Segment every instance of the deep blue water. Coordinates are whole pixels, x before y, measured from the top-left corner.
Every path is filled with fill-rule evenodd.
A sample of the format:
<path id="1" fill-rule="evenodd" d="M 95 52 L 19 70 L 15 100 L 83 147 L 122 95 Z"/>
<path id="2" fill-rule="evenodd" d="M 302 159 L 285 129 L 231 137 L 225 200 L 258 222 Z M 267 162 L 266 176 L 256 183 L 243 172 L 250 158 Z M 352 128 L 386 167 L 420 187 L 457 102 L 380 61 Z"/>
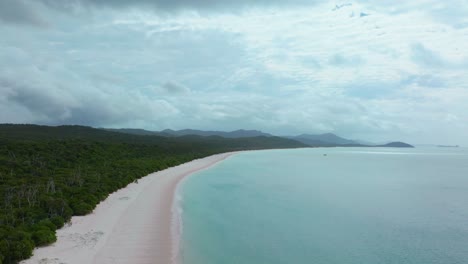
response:
<path id="1" fill-rule="evenodd" d="M 180 189 L 183 224 L 181 251 L 183 264 L 377 264 L 383 263 L 430 264 L 468 263 L 468 151 L 464 149 L 418 148 L 412 149 L 360 148 L 318 148 L 312 149 L 258 151 L 240 153 L 209 169 L 191 176 L 184 181 Z"/>

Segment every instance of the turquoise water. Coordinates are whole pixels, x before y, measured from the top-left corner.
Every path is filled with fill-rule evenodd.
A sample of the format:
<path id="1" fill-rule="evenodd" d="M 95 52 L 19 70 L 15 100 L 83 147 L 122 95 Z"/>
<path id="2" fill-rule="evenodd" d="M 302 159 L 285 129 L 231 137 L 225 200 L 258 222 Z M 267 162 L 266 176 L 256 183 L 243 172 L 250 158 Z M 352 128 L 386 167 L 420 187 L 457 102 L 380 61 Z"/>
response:
<path id="1" fill-rule="evenodd" d="M 181 186 L 183 230 L 181 246 L 182 264 L 377 264 L 381 263 L 434 264 L 468 263 L 468 151 L 464 149 L 419 148 L 414 149 L 354 148 L 280 150 L 245 152 L 234 156 L 210 169 L 187 178 Z"/>

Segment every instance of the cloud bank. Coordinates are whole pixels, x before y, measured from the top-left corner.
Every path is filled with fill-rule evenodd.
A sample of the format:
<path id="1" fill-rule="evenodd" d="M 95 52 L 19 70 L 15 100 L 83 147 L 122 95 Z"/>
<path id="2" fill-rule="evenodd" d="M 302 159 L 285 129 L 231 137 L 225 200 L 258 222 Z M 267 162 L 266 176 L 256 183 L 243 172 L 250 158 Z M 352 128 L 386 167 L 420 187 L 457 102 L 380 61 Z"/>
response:
<path id="1" fill-rule="evenodd" d="M 81 0 L 59 1 L 4 0 L 0 3 L 0 122 L 55 124 L 76 124 L 113 127 L 137 127 L 149 129 L 188 128 L 227 130 L 242 128 L 260 129 L 279 134 L 335 132 L 344 136 L 379 141 L 391 139 L 405 140 L 414 143 L 467 143 L 468 115 L 468 54 L 465 47 L 468 42 L 468 22 L 462 11 L 468 6 L 459 1 L 357 1 L 340 3 L 329 1 L 117 1 Z"/>

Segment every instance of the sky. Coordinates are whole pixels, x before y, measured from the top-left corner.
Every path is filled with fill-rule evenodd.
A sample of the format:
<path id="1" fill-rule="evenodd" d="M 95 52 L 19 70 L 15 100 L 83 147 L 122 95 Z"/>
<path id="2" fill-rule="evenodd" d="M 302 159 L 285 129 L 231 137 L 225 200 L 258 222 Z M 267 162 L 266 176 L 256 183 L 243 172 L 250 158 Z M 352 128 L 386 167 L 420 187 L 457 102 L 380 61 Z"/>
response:
<path id="1" fill-rule="evenodd" d="M 114 128 L 141 128 L 151 130 L 191 128 L 209 130 L 257 129 L 278 135 L 311 134 L 331 132 L 349 138 L 380 142 L 399 140 L 417 144 L 427 143 L 468 145 L 468 0 L 363 0 L 351 1 L 301 0 L 134 0 L 0 0 L 0 123 L 30 123 L 51 125 L 74 124 Z"/>

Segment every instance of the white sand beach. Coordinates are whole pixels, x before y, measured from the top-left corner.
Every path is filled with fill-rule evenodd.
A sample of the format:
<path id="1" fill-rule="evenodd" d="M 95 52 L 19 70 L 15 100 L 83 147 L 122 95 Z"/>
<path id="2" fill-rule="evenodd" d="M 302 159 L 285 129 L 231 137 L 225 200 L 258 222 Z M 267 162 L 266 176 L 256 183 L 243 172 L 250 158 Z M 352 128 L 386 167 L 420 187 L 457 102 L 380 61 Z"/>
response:
<path id="1" fill-rule="evenodd" d="M 99 204 L 90 215 L 73 217 L 70 224 L 57 231 L 57 242 L 49 246 L 35 249 L 33 257 L 20 263 L 27 264 L 57 264 L 61 263 L 74 264 L 85 264 L 90 263 L 105 264 L 109 263 L 154 264 L 172 264 L 174 240 L 171 230 L 172 216 L 172 207 L 174 199 L 174 194 L 178 183 L 186 176 L 209 167 L 233 154 L 234 153 L 224 153 L 196 160 L 171 168 L 151 174 L 110 195 L 107 199 Z"/>

